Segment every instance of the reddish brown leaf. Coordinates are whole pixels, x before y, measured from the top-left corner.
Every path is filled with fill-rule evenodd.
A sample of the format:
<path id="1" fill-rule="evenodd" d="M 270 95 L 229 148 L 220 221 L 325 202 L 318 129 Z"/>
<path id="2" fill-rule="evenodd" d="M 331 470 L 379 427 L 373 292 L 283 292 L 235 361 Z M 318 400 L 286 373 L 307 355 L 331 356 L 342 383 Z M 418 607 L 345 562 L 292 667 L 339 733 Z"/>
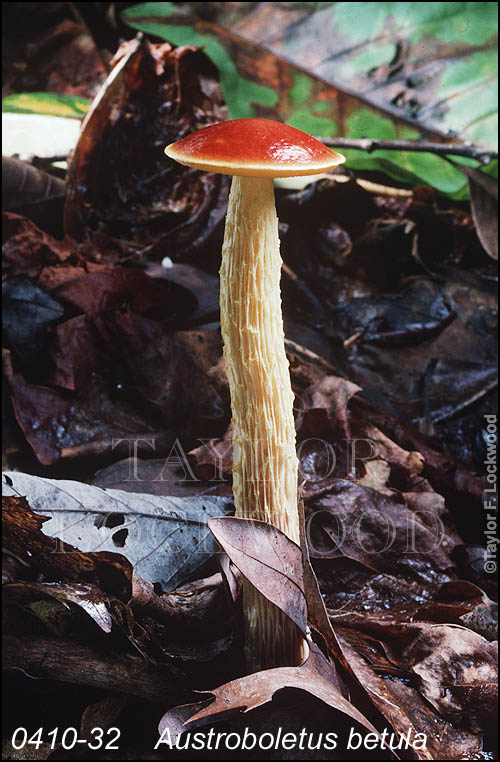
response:
<path id="1" fill-rule="evenodd" d="M 389 497 L 346 480 L 332 479 L 316 499 L 309 501 L 306 526 L 311 558 L 333 559 L 340 554 L 355 560 L 376 571 L 401 576 L 405 579 L 423 583 L 448 582 L 453 576 L 449 552 L 451 548 L 444 529 L 439 524 L 430 529 L 398 499 Z"/>
<path id="2" fill-rule="evenodd" d="M 362 388 L 346 379 L 333 376 L 326 376 L 317 383 L 307 389 L 303 396 L 303 404 L 306 411 L 299 416 L 298 426 L 299 436 L 303 439 L 310 437 L 330 437 L 334 431 L 350 440 L 349 425 L 347 415 L 348 400 Z"/>
<path id="3" fill-rule="evenodd" d="M 79 738 L 84 738 L 89 741 L 93 742 L 95 738 L 95 727 L 102 728 L 105 732 L 111 727 L 116 725 L 121 713 L 125 706 L 127 699 L 125 695 L 109 695 L 107 697 L 87 706 L 84 711 L 81 718 Z"/>
<path id="4" fill-rule="evenodd" d="M 331 681 L 331 667 L 317 650 L 313 650 L 307 661 L 299 667 L 276 668 L 262 671 L 231 681 L 211 691 L 214 697 L 213 701 L 207 705 L 206 701 L 201 703 L 178 708 L 166 713 L 162 718 L 159 725 L 160 734 L 169 729 L 173 737 L 202 723 L 207 720 L 232 711 L 247 712 L 271 701 L 275 693 L 285 688 L 297 688 L 308 692 L 333 708 L 343 713 L 366 729 L 376 732 L 370 722 L 346 699 L 342 695 Z"/>
<path id="5" fill-rule="evenodd" d="M 472 759 L 481 750 L 481 740 L 476 735 L 456 728 L 436 714 L 433 710 L 423 699 L 417 690 L 400 677 L 392 674 L 392 667 L 375 641 L 361 633 L 343 628 L 337 628 L 337 633 L 350 666 L 359 681 L 363 685 L 371 700 L 398 734 L 406 736 L 410 730 L 413 741 L 418 733 L 425 733 L 425 747 L 416 752 L 416 756 L 399 752 L 403 758 L 432 759 Z"/>
<path id="6" fill-rule="evenodd" d="M 197 172 L 169 161 L 162 152 L 165 146 L 197 128 L 225 118 L 226 114 L 216 82 L 217 73 L 203 52 L 189 46 L 173 49 L 167 44 L 157 46 L 137 40 L 127 44 L 122 54 L 115 58 L 115 65 L 102 92 L 86 116 L 70 168 L 65 219 L 66 231 L 78 240 L 90 237 L 101 250 L 109 252 L 111 242 L 127 256 L 148 252 L 148 260 L 169 256 L 174 260 L 194 257 L 210 249 L 213 242 L 220 246 L 221 226 L 226 209 L 228 181 L 224 176 Z"/>
<path id="7" fill-rule="evenodd" d="M 69 238 L 61 242 L 39 229 L 32 221 L 25 217 L 11 212 L 3 212 L 2 217 L 3 224 L 2 239 L 2 270 L 3 276 L 25 275 L 34 278 L 40 274 L 44 266 L 63 263 L 70 257 L 76 254 L 76 246 Z"/>
<path id="8" fill-rule="evenodd" d="M 215 537 L 231 560 L 247 580 L 269 600 L 279 608 L 306 634 L 307 616 L 306 602 L 303 584 L 302 559 L 302 550 L 276 527 L 261 521 L 231 517 L 209 519 L 209 526 Z"/>
<path id="9" fill-rule="evenodd" d="M 124 600 L 130 600 L 132 585 L 132 568 L 128 561 L 121 555 L 107 552 L 83 553 L 56 538 L 47 536 L 40 531 L 41 525 L 48 519 L 32 512 L 24 497 L 2 497 L 2 524 L 5 547 L 26 563 L 44 574 L 46 579 L 56 581 L 63 579 L 73 582 L 88 581 Z"/>

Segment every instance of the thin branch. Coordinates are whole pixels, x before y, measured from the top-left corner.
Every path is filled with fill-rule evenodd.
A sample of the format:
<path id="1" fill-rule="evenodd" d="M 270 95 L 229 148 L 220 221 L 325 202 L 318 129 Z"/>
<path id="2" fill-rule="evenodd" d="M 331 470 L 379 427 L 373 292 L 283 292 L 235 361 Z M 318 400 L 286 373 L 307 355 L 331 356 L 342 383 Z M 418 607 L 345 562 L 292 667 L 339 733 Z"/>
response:
<path id="1" fill-rule="evenodd" d="M 3 638 L 3 658 L 2 665 L 4 670 L 19 670 L 30 677 L 54 680 L 134 695 L 165 705 L 169 703 L 186 703 L 193 700 L 193 692 L 180 684 L 170 671 L 155 664 L 147 663 L 136 656 L 118 652 L 112 648 L 105 649 L 87 645 L 71 640 L 42 637 L 26 634 L 21 635 L 5 634 Z"/>
<path id="2" fill-rule="evenodd" d="M 482 164 L 486 164 L 493 160 L 498 158 L 498 153 L 470 144 L 446 144 L 422 141 L 388 140 L 380 140 L 365 138 L 360 139 L 340 138 L 328 138 L 320 137 L 319 140 L 329 147 L 334 148 L 356 149 L 366 151 L 370 153 L 376 150 L 397 150 L 432 153 L 440 156 L 453 155 L 461 156 L 477 160 Z"/>

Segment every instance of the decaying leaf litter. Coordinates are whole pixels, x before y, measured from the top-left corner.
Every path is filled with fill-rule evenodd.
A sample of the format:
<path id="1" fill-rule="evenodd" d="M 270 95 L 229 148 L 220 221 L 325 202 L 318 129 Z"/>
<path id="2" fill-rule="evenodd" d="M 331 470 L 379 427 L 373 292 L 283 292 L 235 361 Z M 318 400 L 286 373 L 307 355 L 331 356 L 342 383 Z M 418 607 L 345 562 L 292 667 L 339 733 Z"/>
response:
<path id="1" fill-rule="evenodd" d="M 210 720 L 218 706 L 253 709 L 248 715 L 223 720 L 231 727 L 269 728 L 269 723 L 301 728 L 314 705 L 316 729 L 335 727 L 341 736 L 355 722 L 428 733 L 430 743 L 420 758 L 473 758 L 491 732 L 494 701 L 495 588 L 480 564 L 483 529 L 481 464 L 485 447 L 478 422 L 491 409 L 495 375 L 493 263 L 479 243 L 470 211 L 424 188 L 405 195 L 369 191 L 353 178 L 331 176 L 302 189 L 277 190 L 284 270 L 282 283 L 289 359 L 296 400 L 296 418 L 310 556 L 322 595 L 318 599 L 306 585 L 308 621 L 333 656 L 333 667 L 320 650 L 291 674 L 243 676 L 238 616 L 224 589 L 228 583 L 237 598 L 242 567 L 272 600 L 271 580 L 248 549 L 262 542 L 250 527 L 220 530 L 227 557 L 221 575 L 213 559 L 184 576 L 180 567 L 173 589 L 155 564 L 136 564 L 138 541 L 146 559 L 161 560 L 163 526 L 156 511 L 177 509 L 176 545 L 187 558 L 194 534 L 180 532 L 187 511 L 195 511 L 197 526 L 230 504 L 231 443 L 229 402 L 217 321 L 217 269 L 227 189 L 222 179 L 165 164 L 163 145 L 225 114 L 215 68 L 202 52 L 132 41 L 114 59 L 118 75 L 87 117 L 88 138 L 79 144 L 67 183 L 66 238 L 61 242 L 15 211 L 4 215 L 5 376 L 12 407 L 7 413 L 7 449 L 5 483 L 7 640 L 6 667 L 49 680 L 48 695 L 72 697 L 67 709 L 83 730 L 91 706 L 126 695 L 114 712 L 122 723 L 129 713 L 157 711 L 150 735 L 165 711 L 162 727 Z M 375 458 L 352 464 L 345 440 L 366 438 L 375 444 Z M 103 501 L 119 496 L 120 509 L 99 508 L 89 483 L 112 488 Z M 55 532 L 56 490 L 72 529 Z M 286 560 L 294 550 L 277 531 L 269 537 Z M 384 525 L 394 525 L 394 544 L 385 550 Z M 136 439 L 142 461 L 124 460 Z M 404 553 L 409 533 L 414 544 L 411 559 Z M 352 531 L 353 516 L 362 516 L 357 537 Z M 300 568 L 289 584 L 301 591 Z M 478 671 L 461 677 L 469 659 Z M 79 546 L 87 524 L 91 544 Z M 165 256 L 175 264 L 167 270 L 158 265 Z M 130 743 L 151 743 L 137 732 Z M 305 614 L 303 592 L 298 592 L 298 608 Z M 214 466 L 214 449 L 222 456 L 220 469 Z M 71 684 L 81 691 L 77 702 Z"/>

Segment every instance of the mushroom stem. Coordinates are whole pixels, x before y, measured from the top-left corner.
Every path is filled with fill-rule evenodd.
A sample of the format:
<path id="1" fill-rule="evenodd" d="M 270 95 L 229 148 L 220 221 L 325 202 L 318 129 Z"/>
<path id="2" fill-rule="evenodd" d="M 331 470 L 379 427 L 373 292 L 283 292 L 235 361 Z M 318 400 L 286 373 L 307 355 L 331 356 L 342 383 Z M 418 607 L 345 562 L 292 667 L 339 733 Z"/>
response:
<path id="1" fill-rule="evenodd" d="M 281 260 L 272 178 L 234 176 L 229 200 L 222 256 L 220 295 L 221 324 L 233 415 L 233 489 L 237 516 L 265 521 L 277 527 L 296 543 L 300 543 L 297 497 L 297 478 L 298 462 L 295 449 L 294 400 L 285 350 L 280 290 Z M 300 664 L 303 657 L 305 644 L 299 631 L 287 617 L 247 582 L 243 588 L 243 605 L 245 621 L 245 648 L 249 666 L 254 669 Z"/>

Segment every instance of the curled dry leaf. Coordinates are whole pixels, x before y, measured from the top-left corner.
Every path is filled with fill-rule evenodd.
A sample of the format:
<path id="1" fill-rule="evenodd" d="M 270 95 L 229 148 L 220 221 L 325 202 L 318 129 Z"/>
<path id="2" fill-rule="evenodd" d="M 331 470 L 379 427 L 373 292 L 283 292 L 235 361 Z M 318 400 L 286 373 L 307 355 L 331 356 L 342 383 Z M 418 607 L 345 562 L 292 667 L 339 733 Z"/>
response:
<path id="1" fill-rule="evenodd" d="M 307 609 L 302 577 L 302 550 L 276 527 L 261 521 L 231 517 L 209 519 L 209 528 L 226 553 L 245 578 L 269 600 L 279 608 L 306 634 L 307 616 Z"/>
<path id="2" fill-rule="evenodd" d="M 159 725 L 159 734 L 169 730 L 173 740 L 185 730 L 189 730 L 230 712 L 247 712 L 270 702 L 277 692 L 286 688 L 297 688 L 308 692 L 333 708 L 343 713 L 367 730 L 376 732 L 372 725 L 354 705 L 343 696 L 332 681 L 331 666 L 314 646 L 306 663 L 298 667 L 275 668 L 262 671 L 231 681 L 211 691 L 214 698 L 207 704 L 206 700 L 199 703 L 177 708 L 166 713 L 162 718 Z"/>
<path id="3" fill-rule="evenodd" d="M 14 210 L 36 204 L 40 204 L 54 198 L 59 198 L 65 195 L 65 185 L 64 181 L 39 169 L 24 161 L 11 157 L 2 156 L 2 183 L 3 207 L 7 210 Z"/>
<path id="4" fill-rule="evenodd" d="M 127 44 L 122 55 L 115 58 L 115 66 L 83 122 L 81 135 L 70 166 L 65 221 L 66 231 L 79 241 L 90 236 L 105 253 L 112 241 L 127 255 L 147 252 L 149 259 L 161 259 L 168 255 L 174 260 L 193 258 L 209 248 L 213 238 L 220 245 L 221 226 L 226 209 L 228 179 L 220 175 L 198 173 L 169 161 L 162 152 L 166 145 L 203 126 L 227 118 L 220 93 L 215 84 L 218 73 L 202 51 L 190 46 L 173 49 L 167 44 L 157 46 L 139 39 Z"/>
<path id="5" fill-rule="evenodd" d="M 494 259 L 498 260 L 498 180 L 474 168 L 461 165 L 457 165 L 454 161 L 454 166 L 468 178 L 468 183 L 472 213 L 478 237 L 485 251 Z"/>
<path id="6" fill-rule="evenodd" d="M 347 410 L 349 399 L 362 388 L 346 379 L 334 376 L 326 376 L 306 390 L 302 398 L 302 404 L 305 410 L 299 414 L 297 425 L 299 436 L 303 439 L 311 436 L 316 437 L 326 436 L 330 438 L 333 432 L 350 440 L 350 434 Z"/>
<path id="7" fill-rule="evenodd" d="M 207 481 L 222 480 L 228 480 L 232 479 L 233 458 L 232 435 L 232 426 L 230 425 L 223 437 L 216 439 L 210 439 L 188 453 L 189 460 L 198 477 Z"/>
<path id="8" fill-rule="evenodd" d="M 4 592 L 8 598 L 37 600 L 38 596 L 53 598 L 67 608 L 72 604 L 79 607 L 106 633 L 111 632 L 112 624 L 112 618 L 107 608 L 108 598 L 97 587 L 80 583 L 73 583 L 69 584 L 55 583 L 46 584 L 24 581 L 20 583 L 11 583 L 4 587 Z"/>

